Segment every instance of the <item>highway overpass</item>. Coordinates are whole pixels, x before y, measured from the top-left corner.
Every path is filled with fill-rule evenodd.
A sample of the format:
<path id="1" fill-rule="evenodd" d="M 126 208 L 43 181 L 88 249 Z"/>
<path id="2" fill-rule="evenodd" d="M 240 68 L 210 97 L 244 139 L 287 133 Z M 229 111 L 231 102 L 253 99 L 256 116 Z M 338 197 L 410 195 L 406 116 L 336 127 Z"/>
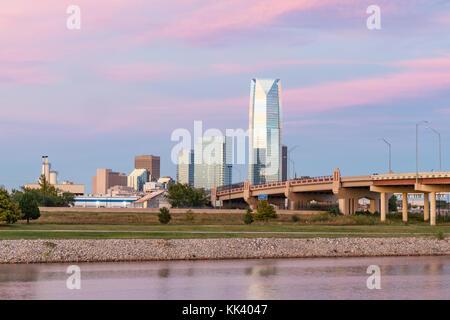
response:
<path id="1" fill-rule="evenodd" d="M 333 175 L 321 177 L 296 179 L 283 182 L 277 182 L 258 185 L 250 185 L 247 179 L 242 186 L 216 189 L 211 189 L 211 200 L 230 201 L 236 199 L 243 199 L 251 208 L 255 209 L 258 203 L 258 195 L 266 195 L 270 203 L 279 205 L 289 198 L 290 209 L 297 209 L 303 202 L 312 201 L 336 203 L 343 214 L 352 215 L 357 211 L 359 199 L 365 198 L 370 200 L 370 212 L 381 212 L 381 221 L 385 221 L 388 210 L 388 199 L 394 193 L 403 193 L 403 222 L 408 220 L 407 209 L 408 193 L 424 193 L 424 219 L 432 225 L 436 225 L 436 193 L 450 192 L 450 172 L 420 172 L 418 176 L 414 173 L 397 173 L 342 177 L 339 169 L 335 169 Z"/>

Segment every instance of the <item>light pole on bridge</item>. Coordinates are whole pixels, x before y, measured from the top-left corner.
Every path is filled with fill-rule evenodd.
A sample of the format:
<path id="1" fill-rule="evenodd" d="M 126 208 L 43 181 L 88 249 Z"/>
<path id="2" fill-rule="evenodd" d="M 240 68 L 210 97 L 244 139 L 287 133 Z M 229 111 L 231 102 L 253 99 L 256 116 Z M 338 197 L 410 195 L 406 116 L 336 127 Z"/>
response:
<path id="1" fill-rule="evenodd" d="M 417 122 L 416 125 L 416 184 L 418 184 L 419 172 L 418 162 L 419 144 L 419 137 L 418 139 L 419 131 L 419 127 L 420 125 L 425 123 L 429 123 L 428 121 L 422 120 L 424 121 Z"/>
<path id="2" fill-rule="evenodd" d="M 391 161 L 392 159 L 391 146 L 392 148 L 391 143 L 390 143 L 384 138 L 379 139 L 381 140 L 387 144 L 388 145 L 389 153 L 389 174 L 392 173 L 392 161 Z"/>
<path id="3" fill-rule="evenodd" d="M 439 148 L 439 171 L 442 172 L 442 162 L 441 145 L 441 136 L 440 132 L 439 132 L 435 129 L 429 126 L 425 128 L 428 129 L 432 131 L 436 134 L 437 134 L 438 138 Z"/>

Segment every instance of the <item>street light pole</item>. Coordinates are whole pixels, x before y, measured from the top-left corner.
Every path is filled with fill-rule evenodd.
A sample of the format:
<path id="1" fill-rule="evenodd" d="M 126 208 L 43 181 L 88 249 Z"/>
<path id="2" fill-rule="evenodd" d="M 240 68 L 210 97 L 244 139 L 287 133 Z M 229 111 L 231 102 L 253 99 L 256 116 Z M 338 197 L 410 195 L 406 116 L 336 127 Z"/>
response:
<path id="1" fill-rule="evenodd" d="M 391 150 L 391 143 L 390 143 L 384 138 L 379 139 L 381 140 L 387 144 L 389 149 L 389 174 L 392 173 L 392 168 L 391 164 L 392 166 L 391 155 L 392 157 Z"/>
<path id="2" fill-rule="evenodd" d="M 437 134 L 438 138 L 439 148 L 439 171 L 442 172 L 442 161 L 441 144 L 441 134 L 437 130 L 433 128 L 428 126 L 426 128 L 432 131 Z"/>
<path id="3" fill-rule="evenodd" d="M 429 126 L 425 128 L 427 128 L 437 134 L 438 138 L 439 148 L 439 172 L 442 172 L 442 163 L 441 146 L 441 136 L 440 132 L 439 132 L 435 129 Z M 440 216 L 440 195 L 438 192 L 437 196 L 439 200 L 438 203 L 438 216 Z"/>
<path id="4" fill-rule="evenodd" d="M 419 171 L 418 164 L 418 157 L 419 149 L 418 145 L 419 145 L 418 137 L 419 129 L 419 125 L 424 123 L 428 123 L 429 122 L 424 120 L 417 123 L 416 124 L 416 184 L 418 184 Z"/>

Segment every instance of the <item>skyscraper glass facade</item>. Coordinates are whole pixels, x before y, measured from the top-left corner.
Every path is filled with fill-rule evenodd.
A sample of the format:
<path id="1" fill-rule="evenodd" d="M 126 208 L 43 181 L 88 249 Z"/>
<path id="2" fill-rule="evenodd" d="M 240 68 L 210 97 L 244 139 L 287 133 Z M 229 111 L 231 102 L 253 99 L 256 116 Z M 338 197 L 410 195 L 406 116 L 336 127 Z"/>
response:
<path id="1" fill-rule="evenodd" d="M 194 187 L 208 190 L 212 188 L 230 184 L 232 180 L 232 167 L 231 154 L 232 142 L 230 138 L 223 136 L 214 136 L 212 137 L 200 137 L 194 145 Z"/>
<path id="2" fill-rule="evenodd" d="M 192 150 L 185 149 L 180 151 L 178 155 L 177 174 L 177 183 L 185 184 L 189 184 L 190 186 L 194 186 L 194 151 Z"/>
<path id="3" fill-rule="evenodd" d="M 281 122 L 282 117 L 281 110 L 281 88 L 279 79 L 251 79 L 249 121 L 249 179 L 251 184 L 258 184 L 281 181 L 281 132 L 282 127 Z"/>

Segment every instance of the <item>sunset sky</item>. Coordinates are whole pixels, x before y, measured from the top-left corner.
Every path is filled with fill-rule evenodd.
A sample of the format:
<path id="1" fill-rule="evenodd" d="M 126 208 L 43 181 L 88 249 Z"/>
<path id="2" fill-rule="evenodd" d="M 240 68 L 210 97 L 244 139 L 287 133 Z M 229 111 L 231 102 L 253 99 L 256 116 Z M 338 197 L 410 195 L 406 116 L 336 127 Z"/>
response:
<path id="1" fill-rule="evenodd" d="M 131 0 L 41 0 L 33 4 L 28 0 L 0 0 L 0 142 L 2 155 L 0 159 L 0 184 L 12 189 L 35 181 L 40 174 L 41 156 L 48 155 L 54 169 L 59 172 L 59 179 L 84 183 L 90 192 L 92 178 L 97 168 L 108 168 L 129 174 L 133 168 L 133 155 L 152 154 L 161 156 L 161 174 L 175 177 L 176 168 L 169 158 L 174 142 L 170 140 L 171 133 L 178 128 L 193 130 L 193 120 L 202 120 L 204 129 L 248 128 L 250 80 L 256 77 L 281 78 L 283 119 L 283 143 L 289 147 L 298 146 L 292 153 L 298 175 L 330 175 L 337 166 L 345 176 L 387 172 L 387 147 L 379 138 L 385 138 L 393 144 L 393 171 L 398 172 L 415 172 L 415 123 L 424 119 L 442 133 L 443 162 L 444 170 L 449 170 L 450 148 L 450 0 L 171 0 L 167 1 Z M 420 135 L 420 168 L 424 171 L 439 170 L 437 136 L 422 125 Z M 366 8 L 373 3 L 381 7 L 381 30 L 368 30 Z M 69 30 L 66 26 L 68 5 L 78 5 L 81 9 L 81 30 Z M 248 177 L 245 168 L 241 168 L 242 179 Z M 239 174 L 234 170 L 234 181 L 239 180 Z"/>

